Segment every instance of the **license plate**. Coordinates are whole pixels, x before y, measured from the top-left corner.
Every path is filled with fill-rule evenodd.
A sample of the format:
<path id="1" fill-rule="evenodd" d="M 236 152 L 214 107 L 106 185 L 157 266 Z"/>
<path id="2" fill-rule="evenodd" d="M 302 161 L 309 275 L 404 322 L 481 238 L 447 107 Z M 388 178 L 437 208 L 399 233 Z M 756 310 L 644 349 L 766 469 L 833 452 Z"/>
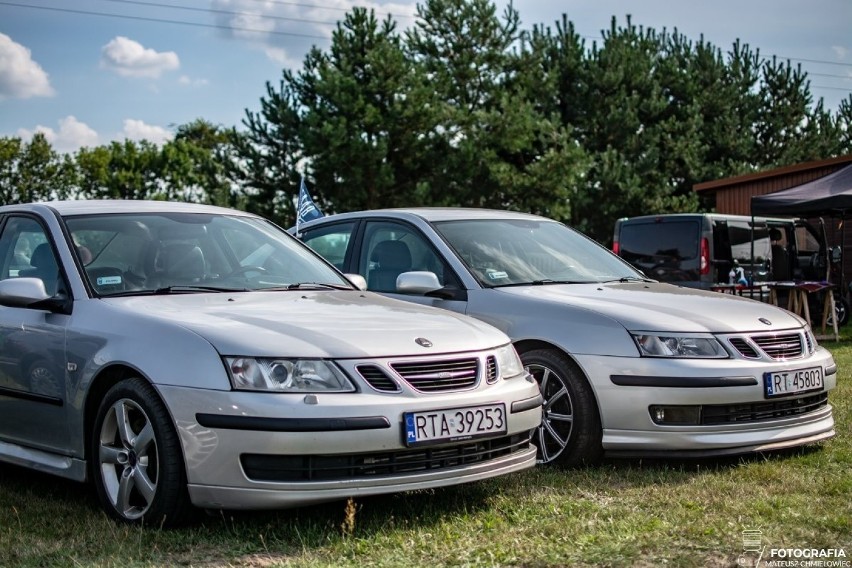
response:
<path id="1" fill-rule="evenodd" d="M 507 430 L 505 403 L 412 413 L 404 413 L 406 446 L 410 446 L 434 444 L 505 434 Z"/>
<path id="2" fill-rule="evenodd" d="M 820 390 L 823 388 L 823 372 L 821 367 L 808 368 L 795 370 L 776 372 L 768 372 L 764 374 L 765 398 L 781 397 L 809 391 Z"/>

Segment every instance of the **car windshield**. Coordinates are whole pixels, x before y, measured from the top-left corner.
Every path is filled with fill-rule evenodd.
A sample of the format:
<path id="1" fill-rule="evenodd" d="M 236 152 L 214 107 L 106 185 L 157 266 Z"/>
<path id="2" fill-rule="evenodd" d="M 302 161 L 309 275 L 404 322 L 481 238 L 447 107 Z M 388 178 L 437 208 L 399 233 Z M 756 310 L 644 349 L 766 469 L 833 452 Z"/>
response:
<path id="1" fill-rule="evenodd" d="M 351 289 L 351 285 L 300 243 L 272 224 L 262 219 L 233 215 L 198 213 L 146 213 L 142 214 L 103 214 L 67 217 L 65 221 L 76 248 L 77 255 L 92 289 L 100 296 L 276 289 L 337 288 Z"/>
<path id="2" fill-rule="evenodd" d="M 554 221 L 544 220 L 481 219 L 473 220 L 434 222 L 435 227 L 483 286 L 490 287 L 561 283 L 596 283 L 614 281 L 644 279 L 643 275 L 599 244 L 578 232 Z"/>

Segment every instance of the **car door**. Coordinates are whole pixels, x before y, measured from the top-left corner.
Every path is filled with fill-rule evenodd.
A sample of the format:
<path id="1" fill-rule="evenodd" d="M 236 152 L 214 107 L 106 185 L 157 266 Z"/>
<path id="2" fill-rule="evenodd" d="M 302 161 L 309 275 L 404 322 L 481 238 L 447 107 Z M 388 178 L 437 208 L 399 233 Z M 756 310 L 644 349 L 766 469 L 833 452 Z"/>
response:
<path id="1" fill-rule="evenodd" d="M 354 256 L 352 267 L 367 280 L 367 289 L 407 301 L 448 309 L 464 314 L 467 306 L 467 291 L 462 286 L 460 279 L 422 231 L 411 224 L 389 219 L 368 219 L 363 223 L 362 234 L 357 241 L 357 252 Z M 427 271 L 435 274 L 444 290 L 443 296 L 416 294 L 403 294 L 396 291 L 396 280 L 400 273 L 411 271 Z"/>
<path id="2" fill-rule="evenodd" d="M 350 251 L 357 223 L 356 221 L 349 221 L 324 225 L 308 230 L 302 231 L 300 238 L 303 242 L 342 272 L 346 272 L 347 253 Z"/>
<path id="3" fill-rule="evenodd" d="M 68 445 L 68 428 L 66 424 L 65 338 L 68 316 L 37 309 L 0 306 L 0 440 L 49 450 L 62 450 Z M 42 279 L 48 292 L 52 294 L 67 290 L 53 245 L 43 225 L 33 216 L 9 216 L 3 225 L 0 235 L 0 279 L 28 277 Z"/>

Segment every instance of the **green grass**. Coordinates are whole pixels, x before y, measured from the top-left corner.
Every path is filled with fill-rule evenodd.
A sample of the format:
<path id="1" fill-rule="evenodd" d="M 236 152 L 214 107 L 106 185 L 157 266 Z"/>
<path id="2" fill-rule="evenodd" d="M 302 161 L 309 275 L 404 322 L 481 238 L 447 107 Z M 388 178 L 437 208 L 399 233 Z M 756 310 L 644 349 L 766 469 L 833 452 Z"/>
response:
<path id="1" fill-rule="evenodd" d="M 459 487 L 358 500 L 347 511 L 347 502 L 273 513 L 214 513 L 189 528 L 171 530 L 128 528 L 109 521 L 99 509 L 91 487 L 0 464 L 0 566 L 415 566 L 734 566 L 743 548 L 742 530 L 759 528 L 769 547 L 844 548 L 848 560 L 852 559 L 852 393 L 852 339 L 839 342 L 823 342 L 834 354 L 839 367 L 838 387 L 831 395 L 839 435 L 820 446 L 759 456 L 696 461 L 620 460 L 584 470 L 560 471 L 541 468 L 507 477 Z"/>

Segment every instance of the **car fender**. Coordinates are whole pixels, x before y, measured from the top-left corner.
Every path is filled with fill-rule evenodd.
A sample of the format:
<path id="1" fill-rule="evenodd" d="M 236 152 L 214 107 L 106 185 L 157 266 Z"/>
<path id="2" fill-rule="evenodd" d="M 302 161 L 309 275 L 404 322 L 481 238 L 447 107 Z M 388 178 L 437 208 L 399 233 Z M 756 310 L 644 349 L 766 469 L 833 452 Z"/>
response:
<path id="1" fill-rule="evenodd" d="M 487 322 L 504 332 L 515 342 L 526 340 L 537 340 L 553 344 L 568 354 L 622 357 L 639 357 L 636 345 L 623 325 L 616 319 L 582 307 L 543 299 L 534 301 L 503 293 L 498 289 L 486 289 L 470 294 L 466 313 Z M 499 309 L 494 307 L 499 304 Z"/>

